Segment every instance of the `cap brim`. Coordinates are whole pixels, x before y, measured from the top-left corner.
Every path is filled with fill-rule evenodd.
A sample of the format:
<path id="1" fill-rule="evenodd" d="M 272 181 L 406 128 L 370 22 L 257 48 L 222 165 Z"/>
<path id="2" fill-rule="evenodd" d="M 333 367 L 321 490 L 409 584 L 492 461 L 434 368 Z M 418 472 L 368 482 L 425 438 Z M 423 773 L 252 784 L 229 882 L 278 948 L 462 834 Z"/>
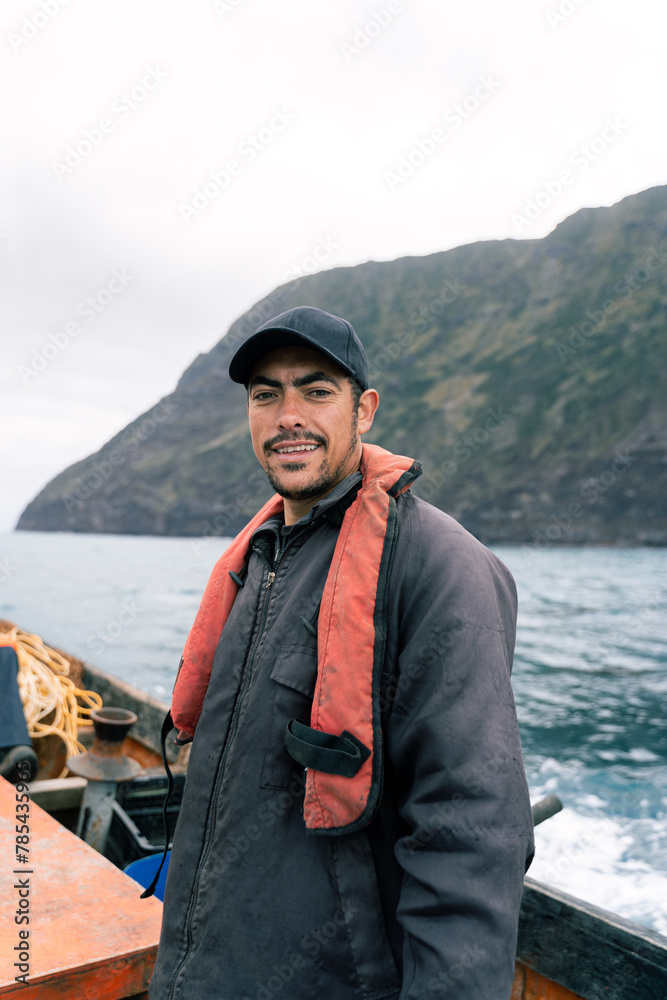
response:
<path id="1" fill-rule="evenodd" d="M 248 339 L 235 353 L 229 365 L 229 374 L 231 379 L 240 384 L 248 386 L 252 372 L 263 356 L 273 349 L 283 346 L 298 345 L 303 345 L 327 357 L 340 368 L 352 377 L 357 378 L 355 372 L 334 355 L 308 336 L 283 327 L 277 327 L 260 331 Z"/>

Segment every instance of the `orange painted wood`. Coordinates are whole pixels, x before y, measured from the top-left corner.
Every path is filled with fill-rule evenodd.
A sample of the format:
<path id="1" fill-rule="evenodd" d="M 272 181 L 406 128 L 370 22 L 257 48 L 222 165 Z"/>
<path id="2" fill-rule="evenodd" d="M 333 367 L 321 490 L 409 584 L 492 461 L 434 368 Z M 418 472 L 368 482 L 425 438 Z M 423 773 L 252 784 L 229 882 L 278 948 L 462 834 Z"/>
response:
<path id="1" fill-rule="evenodd" d="M 161 755 L 151 750 L 132 738 L 132 735 L 126 737 L 123 746 L 123 753 L 139 762 L 145 768 L 155 767 L 158 766 L 162 768 L 163 764 Z"/>
<path id="2" fill-rule="evenodd" d="M 30 864 L 15 863 L 15 822 L 16 788 L 0 777 L 0 906 L 3 918 L 0 922 L 0 996 L 19 996 L 24 1000 L 119 1000 L 143 993 L 147 988 L 157 952 L 163 904 L 153 898 L 140 900 L 141 887 L 37 806 L 30 802 Z M 20 970 L 13 968 L 20 929 L 29 930 L 30 968 L 27 985 L 14 981 Z M 19 926 L 14 922 L 19 896 L 14 884 L 20 879 L 30 878 L 30 923 Z"/>
<path id="3" fill-rule="evenodd" d="M 515 977 L 511 996 L 511 1000 L 585 1000 L 578 995 L 564 987 L 546 978 L 535 971 L 517 961 L 515 968 Z"/>

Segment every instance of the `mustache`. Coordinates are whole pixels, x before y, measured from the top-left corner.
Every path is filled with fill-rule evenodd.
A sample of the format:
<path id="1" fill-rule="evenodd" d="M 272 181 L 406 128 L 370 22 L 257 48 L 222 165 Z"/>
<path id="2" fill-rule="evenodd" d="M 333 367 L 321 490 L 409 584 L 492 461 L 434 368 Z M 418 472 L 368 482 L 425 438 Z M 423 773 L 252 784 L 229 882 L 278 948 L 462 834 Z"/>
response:
<path id="1" fill-rule="evenodd" d="M 315 434 L 312 432 L 306 431 L 298 435 L 294 434 L 289 434 L 284 432 L 268 440 L 264 444 L 264 451 L 267 453 L 277 446 L 297 441 L 312 443 L 326 447 L 326 439 L 320 435 Z"/>

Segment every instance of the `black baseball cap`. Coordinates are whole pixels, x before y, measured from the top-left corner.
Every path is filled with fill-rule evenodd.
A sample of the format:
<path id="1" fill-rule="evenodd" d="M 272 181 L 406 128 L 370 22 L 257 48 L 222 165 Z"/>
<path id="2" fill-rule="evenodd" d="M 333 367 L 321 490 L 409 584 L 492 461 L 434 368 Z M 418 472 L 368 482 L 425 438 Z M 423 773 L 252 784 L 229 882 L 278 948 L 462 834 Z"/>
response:
<path id="1" fill-rule="evenodd" d="M 356 380 L 364 390 L 369 389 L 369 369 L 365 351 L 351 324 L 346 320 L 315 307 L 300 306 L 282 313 L 266 322 L 238 348 L 231 360 L 228 373 L 233 381 L 247 386 L 253 369 L 263 355 L 275 348 L 284 345 L 303 344 L 322 353 L 333 361 Z"/>

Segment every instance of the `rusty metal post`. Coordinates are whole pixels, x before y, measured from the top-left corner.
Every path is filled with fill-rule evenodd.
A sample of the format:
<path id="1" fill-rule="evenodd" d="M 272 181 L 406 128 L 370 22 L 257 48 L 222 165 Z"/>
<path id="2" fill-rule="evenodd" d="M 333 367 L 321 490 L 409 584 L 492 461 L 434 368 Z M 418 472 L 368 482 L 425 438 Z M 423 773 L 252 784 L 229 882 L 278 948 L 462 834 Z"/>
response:
<path id="1" fill-rule="evenodd" d="M 90 712 L 95 732 L 95 740 L 90 751 L 68 759 L 67 765 L 74 774 L 87 778 L 88 782 L 82 801 L 76 834 L 101 854 L 106 846 L 118 782 L 132 780 L 141 770 L 140 763 L 122 754 L 123 742 L 128 731 L 137 720 L 136 714 L 128 710 L 110 707 L 104 707 Z"/>

